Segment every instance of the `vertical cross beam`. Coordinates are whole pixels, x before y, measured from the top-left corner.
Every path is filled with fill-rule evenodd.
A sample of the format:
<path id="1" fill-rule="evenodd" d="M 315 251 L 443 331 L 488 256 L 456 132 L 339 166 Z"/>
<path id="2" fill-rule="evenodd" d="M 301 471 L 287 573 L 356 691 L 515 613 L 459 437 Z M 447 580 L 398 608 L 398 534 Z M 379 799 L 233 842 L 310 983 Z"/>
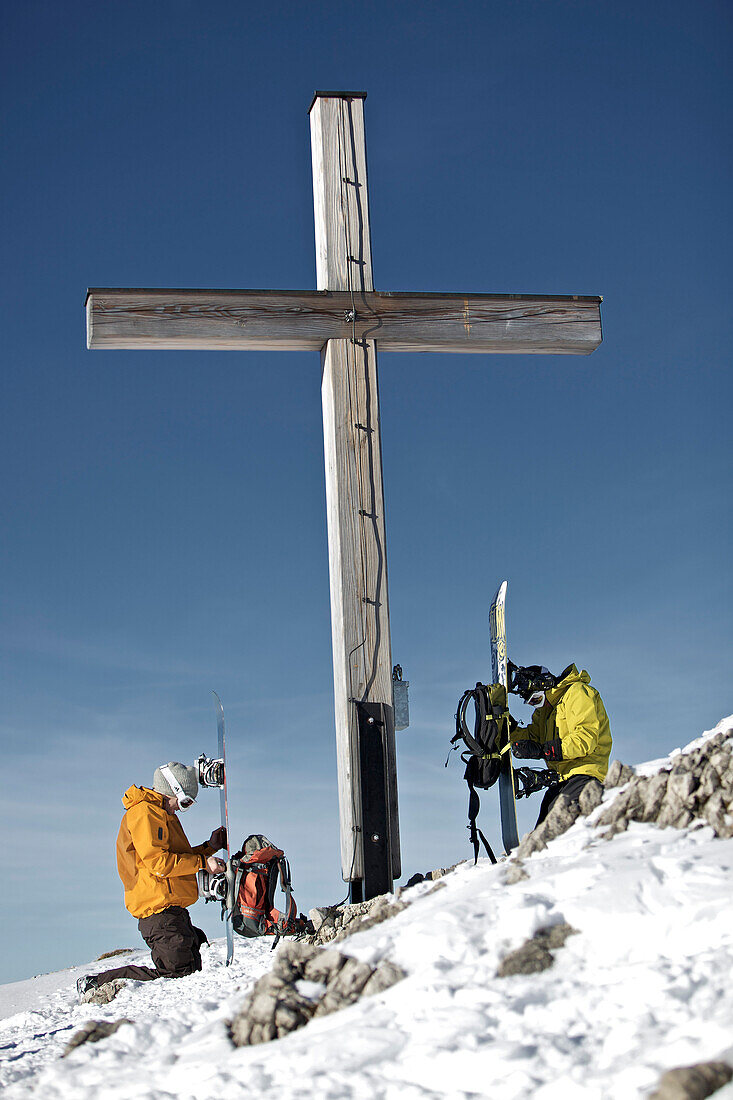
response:
<path id="1" fill-rule="evenodd" d="M 355 902 L 392 889 L 392 880 L 401 875 L 384 509 L 376 350 L 374 340 L 357 339 L 355 331 L 352 339 L 329 339 L 322 351 L 322 388 L 338 773 L 342 872 Z M 367 186 L 363 101 L 366 93 L 317 93 L 310 109 L 318 289 L 350 292 L 349 321 L 357 320 L 362 292 L 373 291 Z"/>

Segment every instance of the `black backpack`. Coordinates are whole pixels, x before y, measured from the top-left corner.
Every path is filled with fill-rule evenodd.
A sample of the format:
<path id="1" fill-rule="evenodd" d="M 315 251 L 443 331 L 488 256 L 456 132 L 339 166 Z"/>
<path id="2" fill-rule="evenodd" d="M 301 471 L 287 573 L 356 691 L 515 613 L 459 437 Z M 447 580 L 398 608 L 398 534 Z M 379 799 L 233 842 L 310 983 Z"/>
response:
<path id="1" fill-rule="evenodd" d="M 496 858 L 487 840 L 475 823 L 481 805 L 475 788 L 486 790 L 496 783 L 500 775 L 502 756 L 510 750 L 509 729 L 509 717 L 506 688 L 502 684 L 485 685 L 477 682 L 475 688 L 466 690 L 459 701 L 456 717 L 456 733 L 450 741 L 454 748 L 458 748 L 457 742 L 463 740 L 467 748 L 460 755 L 466 765 L 464 776 L 469 788 L 468 826 L 476 863 L 479 850 L 479 837 L 492 863 L 497 863 Z M 470 733 L 466 720 L 466 713 L 471 702 L 475 707 L 474 729 Z"/>

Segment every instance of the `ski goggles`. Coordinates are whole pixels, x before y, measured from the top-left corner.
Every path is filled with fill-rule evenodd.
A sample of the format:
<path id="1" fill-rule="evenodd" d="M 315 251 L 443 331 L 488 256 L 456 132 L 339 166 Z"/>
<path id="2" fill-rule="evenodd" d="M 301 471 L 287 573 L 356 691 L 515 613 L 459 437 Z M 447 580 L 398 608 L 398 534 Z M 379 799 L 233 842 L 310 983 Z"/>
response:
<path id="1" fill-rule="evenodd" d="M 178 802 L 178 807 L 182 812 L 188 809 L 194 804 L 196 800 L 185 792 L 171 770 L 168 766 L 161 766 L 159 770 L 170 786 Z"/>
<path id="2" fill-rule="evenodd" d="M 546 698 L 546 690 L 556 684 L 556 679 L 545 666 L 516 666 L 510 663 L 510 692 L 517 694 L 529 705 L 536 708 L 544 705 Z"/>

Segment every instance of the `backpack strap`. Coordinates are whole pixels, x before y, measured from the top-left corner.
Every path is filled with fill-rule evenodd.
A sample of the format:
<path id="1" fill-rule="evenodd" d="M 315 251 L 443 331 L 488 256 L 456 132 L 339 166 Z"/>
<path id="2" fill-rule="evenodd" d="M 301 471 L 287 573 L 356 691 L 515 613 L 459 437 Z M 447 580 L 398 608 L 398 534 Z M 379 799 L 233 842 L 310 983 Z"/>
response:
<path id="1" fill-rule="evenodd" d="M 289 864 L 284 855 L 279 861 L 280 880 L 281 886 L 285 896 L 285 906 L 280 918 L 284 931 L 290 919 L 290 913 L 292 901 L 292 888 Z"/>
<path id="2" fill-rule="evenodd" d="M 222 908 L 227 908 L 227 915 L 231 920 L 235 910 L 239 905 L 239 892 L 242 878 L 244 873 L 245 865 L 243 861 L 235 859 L 231 861 L 235 870 L 231 903 L 230 905 L 227 897 L 227 906 Z"/>
<path id="3" fill-rule="evenodd" d="M 468 817 L 469 823 L 467 827 L 470 832 L 470 842 L 472 843 L 474 851 L 474 866 L 477 862 L 479 853 L 479 837 L 493 865 L 496 864 L 497 860 L 490 846 L 483 833 L 477 826 L 476 821 L 480 807 L 480 802 L 479 797 L 472 783 L 467 780 L 469 788 L 469 798 Z"/>
<path id="4" fill-rule="evenodd" d="M 461 738 L 474 755 L 481 756 L 494 746 L 488 743 L 494 739 L 489 737 L 487 741 L 487 727 L 490 716 L 490 702 L 484 685 L 477 683 L 475 689 L 467 689 L 463 694 L 459 702 L 456 714 L 456 733 L 451 740 L 452 745 Z M 473 736 L 469 731 L 466 721 L 466 710 L 472 700 L 475 706 L 475 718 Z"/>

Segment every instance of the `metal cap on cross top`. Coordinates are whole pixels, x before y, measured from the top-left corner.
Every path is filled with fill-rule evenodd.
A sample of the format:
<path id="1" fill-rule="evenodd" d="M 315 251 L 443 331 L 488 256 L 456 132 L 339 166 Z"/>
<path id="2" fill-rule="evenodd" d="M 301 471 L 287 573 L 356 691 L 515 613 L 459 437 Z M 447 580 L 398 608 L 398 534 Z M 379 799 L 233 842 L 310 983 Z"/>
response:
<path id="1" fill-rule="evenodd" d="M 358 99 L 365 100 L 367 97 L 367 91 L 331 91 L 315 90 L 308 112 L 309 114 L 318 98 L 353 99 Z"/>

